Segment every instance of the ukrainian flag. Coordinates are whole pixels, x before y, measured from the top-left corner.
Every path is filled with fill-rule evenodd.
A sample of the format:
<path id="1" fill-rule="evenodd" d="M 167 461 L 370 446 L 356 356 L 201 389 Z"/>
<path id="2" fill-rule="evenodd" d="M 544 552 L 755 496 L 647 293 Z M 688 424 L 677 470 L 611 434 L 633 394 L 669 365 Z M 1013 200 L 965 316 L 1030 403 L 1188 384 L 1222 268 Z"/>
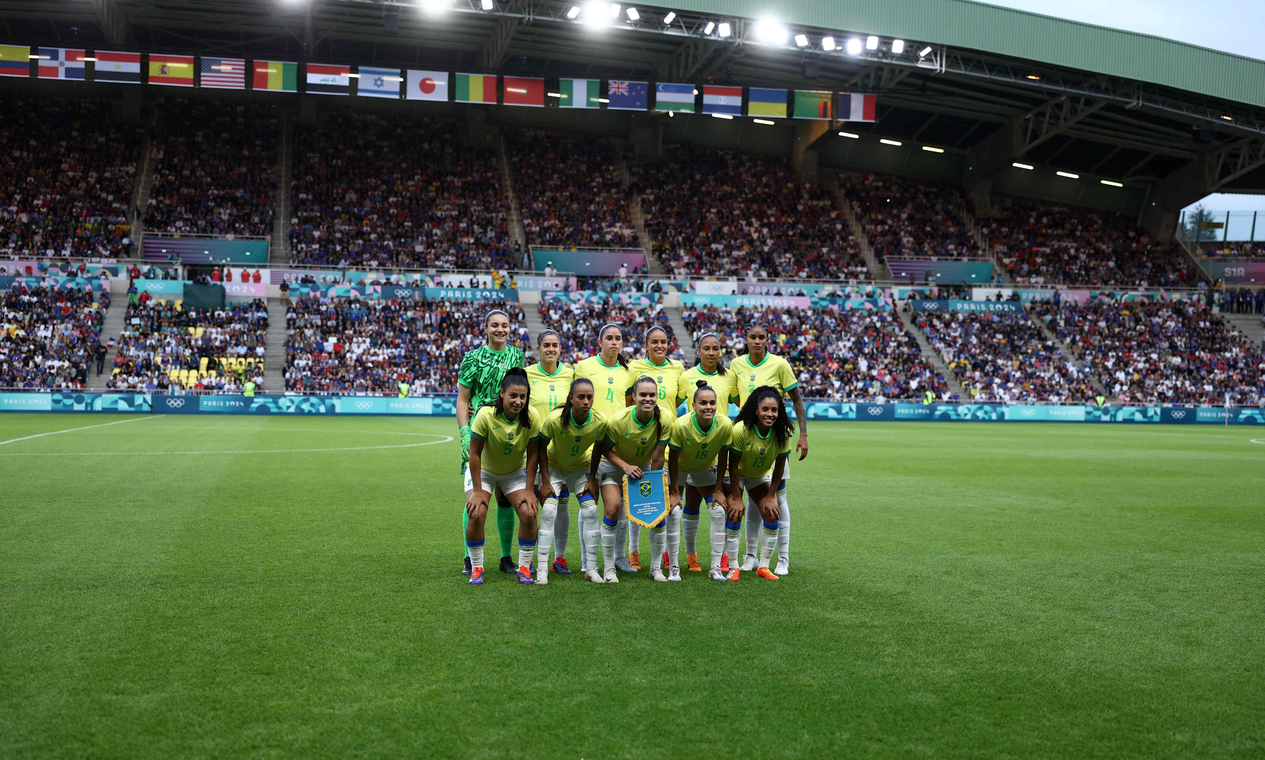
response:
<path id="1" fill-rule="evenodd" d="M 0 45 L 0 76 L 30 77 L 31 70 L 30 65 L 30 46 Z"/>

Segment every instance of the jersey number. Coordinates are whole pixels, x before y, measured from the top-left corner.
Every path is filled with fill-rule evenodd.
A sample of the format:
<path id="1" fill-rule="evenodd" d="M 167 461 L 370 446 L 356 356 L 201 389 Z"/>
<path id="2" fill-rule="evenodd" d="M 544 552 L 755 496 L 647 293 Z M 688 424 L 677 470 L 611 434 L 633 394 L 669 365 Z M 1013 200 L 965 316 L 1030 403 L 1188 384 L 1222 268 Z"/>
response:
<path id="1" fill-rule="evenodd" d="M 753 468 L 764 468 L 767 457 L 765 456 L 760 456 L 755 460 L 753 464 Z"/>
<path id="2" fill-rule="evenodd" d="M 511 456 L 513 448 L 513 444 L 508 442 L 504 444 L 503 456 Z"/>
<path id="3" fill-rule="evenodd" d="M 637 448 L 635 456 L 637 458 L 641 458 L 645 456 L 650 447 L 651 446 L 641 446 Z"/>
<path id="4" fill-rule="evenodd" d="M 696 453 L 695 460 L 703 460 L 708 458 L 708 452 L 701 450 Z"/>
<path id="5" fill-rule="evenodd" d="M 606 396 L 607 403 L 615 403 L 615 396 L 613 388 L 608 388 Z"/>
<path id="6" fill-rule="evenodd" d="M 574 444 L 571 450 L 571 456 L 576 457 L 580 452 L 580 448 L 581 448 L 579 444 Z"/>

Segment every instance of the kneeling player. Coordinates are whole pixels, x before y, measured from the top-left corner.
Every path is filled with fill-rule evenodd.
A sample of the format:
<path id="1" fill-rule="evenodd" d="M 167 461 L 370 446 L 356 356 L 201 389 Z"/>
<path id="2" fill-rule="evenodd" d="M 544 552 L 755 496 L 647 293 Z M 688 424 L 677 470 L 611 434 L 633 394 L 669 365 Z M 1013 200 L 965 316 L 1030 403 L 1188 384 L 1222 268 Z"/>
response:
<path id="1" fill-rule="evenodd" d="M 539 455 L 541 511 L 537 563 L 536 584 L 548 584 L 549 560 L 555 522 L 558 512 L 558 492 L 576 494 L 580 512 L 581 538 L 586 556 L 591 564 L 585 574 L 589 581 L 604 583 L 596 568 L 599 538 L 596 498 L 599 492 L 597 474 L 606 427 L 604 416 L 592 409 L 595 387 L 586 377 L 572 380 L 565 404 L 545 417 L 537 445 Z"/>
<path id="2" fill-rule="evenodd" d="M 519 515 L 519 583 L 532 584 L 530 566 L 537 539 L 537 502 L 528 484 L 528 474 L 537 470 L 537 449 L 531 443 L 539 437 L 540 417 L 529 408 L 529 386 L 525 370 L 513 367 L 507 371 L 501 383 L 499 395 L 494 403 L 478 410 L 471 428 L 470 460 L 466 475 L 466 506 L 469 517 L 466 535 L 472 566 L 470 585 L 484 584 L 483 562 L 484 530 L 489 500 L 494 490 L 500 489 Z"/>
<path id="3" fill-rule="evenodd" d="M 732 424 L 728 418 L 717 414 L 718 395 L 704 380 L 698 380 L 692 399 L 693 411 L 675 421 L 670 437 L 668 458 L 671 507 L 668 529 L 668 551 L 671 568 L 670 581 L 680 577 L 677 563 L 679 535 L 677 529 L 680 524 L 682 512 L 679 491 L 683 474 L 686 494 L 684 514 L 688 566 L 690 570 L 701 571 L 695 549 L 700 503 L 706 501 L 711 517 L 711 566 L 709 577 L 717 581 L 727 580 L 720 567 L 725 541 L 725 513 L 726 501 L 718 471 L 723 473 L 728 464 Z"/>
<path id="4" fill-rule="evenodd" d="M 763 522 L 759 544 L 758 577 L 773 580 L 780 579 L 769 568 L 769 561 L 777 545 L 780 510 L 777 494 L 792 446 L 791 435 L 794 429 L 780 393 L 770 386 L 760 386 L 751 393 L 744 404 L 733 427 L 729 461 L 730 482 L 746 490 L 750 507 L 758 512 Z M 734 498 L 728 503 L 726 529 L 726 552 L 735 557 L 744 509 L 740 499 Z M 728 580 L 737 580 L 740 570 L 732 569 Z"/>

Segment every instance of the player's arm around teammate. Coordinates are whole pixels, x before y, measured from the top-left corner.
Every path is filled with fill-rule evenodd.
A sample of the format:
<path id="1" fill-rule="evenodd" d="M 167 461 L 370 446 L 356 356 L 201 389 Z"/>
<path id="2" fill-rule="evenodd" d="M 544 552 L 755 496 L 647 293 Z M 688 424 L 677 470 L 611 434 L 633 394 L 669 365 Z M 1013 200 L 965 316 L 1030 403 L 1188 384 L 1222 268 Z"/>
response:
<path id="1" fill-rule="evenodd" d="M 538 469 L 537 449 L 533 444 L 540 434 L 540 419 L 529 407 L 529 385 L 523 368 L 514 368 L 506 371 L 496 402 L 477 411 L 471 427 L 470 459 L 466 477 L 466 507 L 469 518 L 466 529 L 466 539 L 472 563 L 471 584 L 482 585 L 484 581 L 483 564 L 484 530 L 489 501 L 494 490 L 500 489 L 519 516 L 519 566 L 517 572 L 519 583 L 532 584 L 530 566 L 537 539 L 537 503 L 527 477 Z"/>
<path id="2" fill-rule="evenodd" d="M 614 419 L 609 420 L 603 450 L 605 459 L 598 468 L 604 508 L 601 537 L 605 583 L 617 583 L 615 556 L 617 545 L 616 524 L 623 510 L 622 493 L 623 477 L 640 478 L 653 462 L 661 463 L 669 431 L 659 406 L 657 384 L 650 377 L 641 377 L 633 386 L 635 404 Z M 652 547 L 656 557 L 663 549 L 663 538 L 667 526 L 662 523 L 651 532 Z M 653 580 L 668 580 L 655 563 L 650 571 Z"/>
<path id="3" fill-rule="evenodd" d="M 731 483 L 747 491 L 749 508 L 757 512 L 763 523 L 759 538 L 758 577 L 775 580 L 779 577 L 769 570 L 769 561 L 778 543 L 778 525 L 782 507 L 777 494 L 791 449 L 791 439 L 794 429 L 778 389 L 761 385 L 749 395 L 740 412 L 733 429 L 729 466 Z M 726 528 L 726 550 L 730 553 L 736 552 L 743 508 L 739 497 L 729 500 Z M 737 580 L 739 570 L 732 570 L 729 579 Z"/>
<path id="4" fill-rule="evenodd" d="M 681 513 L 680 486 L 685 483 L 685 509 L 692 507 L 694 517 L 685 519 L 688 568 L 701 571 L 695 551 L 699 504 L 707 502 L 711 521 L 711 566 L 709 576 L 713 580 L 722 581 L 727 580 L 720 567 L 725 541 L 724 525 L 726 500 L 721 475 L 727 469 L 732 430 L 731 421 L 717 413 L 717 392 L 700 379 L 692 400 L 692 412 L 675 421 L 670 438 L 668 459 L 672 515 Z M 675 574 L 679 573 L 670 524 L 668 550 Z"/>

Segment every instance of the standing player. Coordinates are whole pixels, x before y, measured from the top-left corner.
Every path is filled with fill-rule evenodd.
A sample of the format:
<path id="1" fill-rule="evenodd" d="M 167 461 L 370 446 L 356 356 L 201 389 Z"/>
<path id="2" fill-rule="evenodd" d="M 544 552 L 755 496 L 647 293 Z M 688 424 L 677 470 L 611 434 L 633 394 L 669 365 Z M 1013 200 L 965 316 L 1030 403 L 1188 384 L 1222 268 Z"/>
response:
<path id="1" fill-rule="evenodd" d="M 780 516 L 784 508 L 779 502 L 778 491 L 788 461 L 794 427 L 788 416 L 780 390 L 767 386 L 759 386 L 749 394 L 733 427 L 729 460 L 730 479 L 735 495 L 745 488 L 748 496 L 748 514 L 753 511 L 762 519 L 757 576 L 777 581 L 779 576 L 769 571 L 768 564 L 778 541 Z M 740 497 L 729 500 L 726 528 L 726 551 L 736 553 L 743 509 Z M 727 580 L 738 580 L 739 572 L 734 569 Z"/>
<path id="2" fill-rule="evenodd" d="M 598 335 L 599 354 L 575 363 L 574 370 L 576 378 L 587 378 L 593 383 L 595 391 L 593 407 L 609 422 L 616 418 L 632 402 L 629 390 L 635 377 L 631 375 L 627 359 L 622 354 L 624 342 L 621 329 L 613 324 L 607 324 L 600 329 Z M 617 530 L 620 546 L 623 545 L 628 526 L 627 518 L 621 515 L 617 516 Z M 621 572 L 636 572 L 621 551 L 614 565 Z M 596 568 L 596 557 L 585 557 L 582 571 Z"/>
<path id="3" fill-rule="evenodd" d="M 553 410 L 563 405 L 574 376 L 573 367 L 560 361 L 562 348 L 559 335 L 553 329 L 545 329 L 539 333 L 536 344 L 539 361 L 525 368 L 531 387 L 531 405 L 544 421 Z M 561 574 L 570 574 L 565 557 L 569 528 L 569 492 L 564 484 L 557 500 L 556 521 L 553 526 L 552 540 L 556 543 L 556 557 L 553 561 L 553 569 Z"/>
<path id="4" fill-rule="evenodd" d="M 723 349 L 716 333 L 705 333 L 698 338 L 696 345 L 698 360 L 695 366 L 683 372 L 680 377 L 676 394 L 677 405 L 692 399 L 701 381 L 713 389 L 716 396 L 715 413 L 729 423 L 728 414 L 729 403 L 738 401 L 734 373 L 727 370 L 721 360 Z M 687 569 L 701 573 L 697 558 L 696 539 L 699 525 L 701 500 L 699 492 L 687 488 L 683 512 L 683 531 L 687 554 Z M 723 546 L 724 536 L 724 512 L 713 503 L 709 508 L 711 515 L 711 544 Z M 713 563 L 721 557 L 717 551 L 713 556 Z M 726 469 L 720 466 L 719 471 L 723 477 Z M 689 416 L 691 408 L 687 406 L 685 417 Z M 720 559 L 728 570 L 727 563 Z"/>
<path id="5" fill-rule="evenodd" d="M 605 421 L 601 414 L 593 410 L 594 386 L 588 378 L 578 378 L 571 383 L 565 404 L 548 415 L 543 424 L 539 443 L 540 493 L 542 504 L 537 562 L 537 583 L 546 584 L 548 577 L 550 542 L 555 532 L 555 519 L 560 513 L 556 491 L 576 493 L 579 506 L 581 537 L 585 557 L 594 563 L 584 570 L 588 580 L 599 583 L 604 582 L 595 567 L 599 543 L 598 519 L 596 501 L 600 491 L 597 476 L 606 429 Z M 552 564 L 556 571 L 561 558 Z"/>
<path id="6" fill-rule="evenodd" d="M 538 505 L 529 484 L 529 474 L 536 472 L 538 448 L 533 444 L 539 436 L 541 420 L 529 405 L 530 388 L 524 368 L 512 368 L 506 371 L 495 402 L 479 409 L 471 426 L 472 438 L 465 481 L 466 508 L 467 512 L 466 541 L 472 563 L 471 586 L 484 584 L 483 562 L 484 530 L 489 500 L 494 490 L 503 494 L 518 513 L 520 525 L 517 575 L 520 584 L 532 584 L 530 565 L 536 546 Z"/>
<path id="7" fill-rule="evenodd" d="M 616 569 L 621 569 L 615 555 L 620 544 L 617 533 L 617 526 L 622 514 L 622 480 L 624 476 L 640 479 L 646 469 L 662 468 L 664 447 L 668 440 L 669 427 L 658 404 L 658 388 L 652 378 L 642 376 L 633 385 L 635 404 L 607 421 L 607 430 L 602 452 L 607 460 L 598 465 L 604 510 L 601 538 L 606 583 L 618 583 Z M 662 550 L 667 518 L 651 531 L 651 546 L 656 553 Z M 650 573 L 653 581 L 668 581 L 657 565 L 652 563 Z"/>
<path id="8" fill-rule="evenodd" d="M 783 396 L 789 395 L 793 403 L 800 433 L 796 448 L 801 462 L 808 454 L 807 421 L 804 405 L 793 370 L 784 358 L 768 353 L 769 332 L 764 324 L 756 322 L 745 327 L 746 348 L 731 364 L 729 370 L 734 373 L 739 405 L 744 406 L 751 394 L 759 387 L 769 386 Z M 789 543 L 790 529 L 789 508 L 786 496 L 786 483 L 789 478 L 789 461 L 778 488 L 777 500 L 780 510 L 777 545 L 779 558 L 775 569 L 776 575 L 786 575 L 789 571 Z M 742 563 L 742 570 L 754 569 L 757 561 L 756 552 L 760 515 L 755 508 L 748 510 L 747 519 L 746 553 Z M 736 487 L 730 492 L 736 497 L 739 493 Z"/>
<path id="9" fill-rule="evenodd" d="M 461 436 L 462 474 L 466 474 L 471 436 L 470 422 L 476 411 L 497 399 L 501 383 L 508 369 L 525 367 L 525 358 L 521 349 L 508 344 L 510 333 L 510 319 L 505 311 L 493 308 L 485 317 L 486 344 L 465 354 L 460 365 L 455 411 Z M 497 525 L 501 550 L 500 571 L 510 574 L 517 573 L 517 568 L 511 555 L 514 526 L 514 509 L 500 490 L 494 493 L 497 504 Z M 471 574 L 472 562 L 467 549 L 463 571 L 465 575 Z M 469 521 L 469 512 L 463 512 L 462 521 L 464 535 Z"/>
<path id="10" fill-rule="evenodd" d="M 658 405 L 670 421 L 677 417 L 678 402 L 676 396 L 678 381 L 684 370 L 682 362 L 667 357 L 670 345 L 669 335 L 665 329 L 659 326 L 653 326 L 647 330 L 643 338 L 647 355 L 630 363 L 631 378 L 646 376 L 654 379 L 658 387 Z M 641 570 L 639 545 L 641 534 L 640 526 L 632 525 L 628 535 L 628 561 L 634 569 Z M 672 525 L 668 525 L 668 534 L 679 533 L 680 514 L 676 518 L 677 524 L 675 532 Z M 666 552 L 663 558 L 665 570 L 670 569 Z"/>
<path id="11" fill-rule="evenodd" d="M 708 504 L 712 522 L 710 579 L 718 581 L 727 580 L 720 567 L 726 535 L 724 529 L 726 501 L 719 474 L 727 470 L 732 424 L 728 418 L 717 413 L 718 393 L 703 380 L 698 380 L 692 400 L 693 412 L 675 420 L 670 435 L 668 461 L 672 514 L 681 512 L 679 489 L 683 478 L 686 489 L 686 505 L 694 504 L 693 528 L 696 534 L 698 519 L 698 505 L 702 500 Z M 672 576 L 680 577 L 671 523 L 668 534 Z M 694 548 L 694 536 L 687 535 L 688 560 L 691 571 L 699 567 Z M 687 520 L 687 531 L 691 523 Z"/>

